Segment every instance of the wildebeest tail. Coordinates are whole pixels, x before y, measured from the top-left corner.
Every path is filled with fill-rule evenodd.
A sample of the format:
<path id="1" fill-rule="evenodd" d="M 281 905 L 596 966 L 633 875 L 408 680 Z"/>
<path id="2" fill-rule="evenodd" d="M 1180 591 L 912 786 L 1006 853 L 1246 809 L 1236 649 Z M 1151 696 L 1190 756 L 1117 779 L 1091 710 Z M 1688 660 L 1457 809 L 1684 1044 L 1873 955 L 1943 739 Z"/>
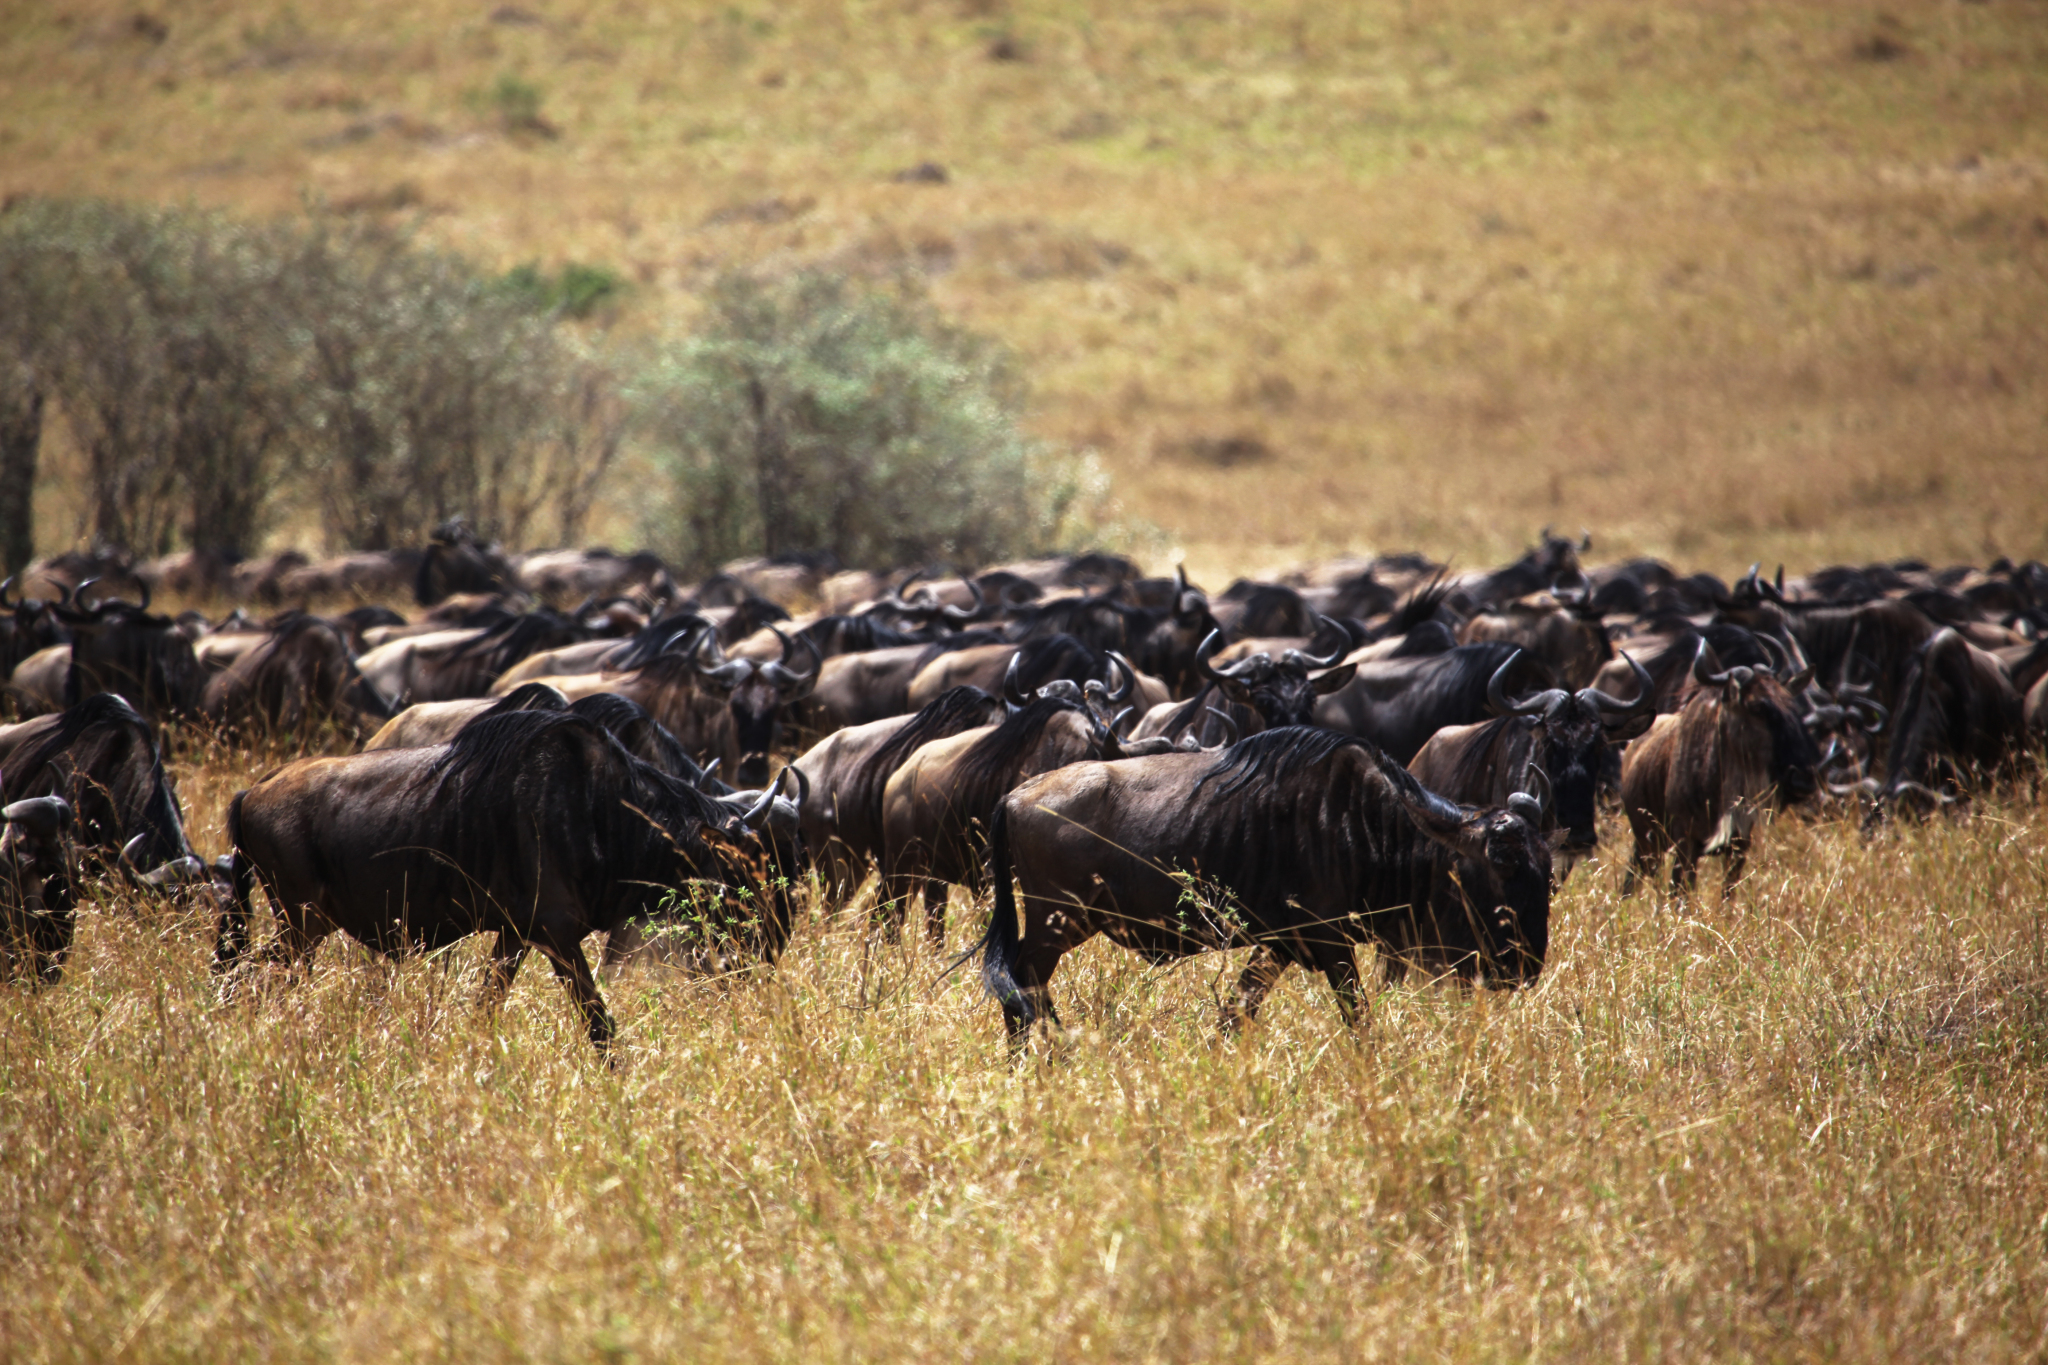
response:
<path id="1" fill-rule="evenodd" d="M 226 827 L 231 846 L 230 887 L 224 902 L 218 927 L 212 967 L 215 973 L 226 973 L 237 964 L 248 948 L 251 916 L 251 897 L 254 887 L 254 868 L 242 846 L 240 835 L 242 804 L 247 794 L 246 790 L 236 794 L 228 807 Z"/>
<path id="2" fill-rule="evenodd" d="M 1014 976 L 1014 966 L 1021 939 L 1008 846 L 1006 805 L 998 802 L 990 828 L 990 872 L 994 885 L 993 907 L 988 927 L 978 947 L 982 955 L 983 980 L 988 994 L 1002 1005 L 1006 1014 L 1021 1014 L 1029 1018 L 1030 1008 Z"/>

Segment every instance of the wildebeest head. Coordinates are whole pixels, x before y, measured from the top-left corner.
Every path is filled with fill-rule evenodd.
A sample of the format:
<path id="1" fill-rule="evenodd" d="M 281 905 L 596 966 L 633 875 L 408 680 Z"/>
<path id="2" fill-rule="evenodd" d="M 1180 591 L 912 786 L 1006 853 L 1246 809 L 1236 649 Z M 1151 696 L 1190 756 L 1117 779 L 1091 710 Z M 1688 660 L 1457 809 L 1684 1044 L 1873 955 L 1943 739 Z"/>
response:
<path id="1" fill-rule="evenodd" d="M 1219 686 L 1230 700 L 1254 708 L 1269 728 L 1313 724 L 1315 700 L 1351 682 L 1357 666 L 1334 667 L 1347 651 L 1350 636 L 1327 618 L 1317 617 L 1317 636 L 1310 641 L 1309 651 L 1286 649 L 1277 662 L 1264 650 L 1219 669 L 1209 662 L 1222 645 L 1221 632 L 1211 632 L 1196 653 L 1196 667 L 1204 677 Z M 1329 641 L 1329 652 L 1320 656 L 1312 652 L 1318 643 Z M 1327 669 L 1311 680 L 1309 673 Z"/>
<path id="2" fill-rule="evenodd" d="M 781 658 L 770 662 L 726 658 L 715 634 L 706 632 L 696 649 L 697 669 L 705 684 L 728 695 L 742 761 L 734 779 L 743 787 L 765 784 L 768 776 L 768 756 L 774 745 L 781 707 L 806 695 L 815 683 L 822 665 L 815 648 L 805 639 L 802 645 L 811 658 L 808 672 L 788 667 L 794 644 L 781 630 L 774 631 L 782 645 Z M 708 662 L 703 651 L 711 650 Z"/>
<path id="3" fill-rule="evenodd" d="M 1599 779 L 1612 743 L 1647 725 L 1656 710 L 1654 680 L 1635 659 L 1625 655 L 1639 688 L 1635 701 L 1623 701 L 1589 685 L 1574 692 L 1559 688 L 1540 690 L 1515 699 L 1506 694 L 1506 679 L 1520 655 L 1519 651 L 1503 663 L 1488 682 L 1488 704 L 1498 715 L 1518 717 L 1531 733 L 1526 766 L 1546 779 L 1551 793 L 1550 817 L 1563 836 L 1558 850 L 1572 864 L 1598 846 L 1595 816 Z M 1534 790 L 1526 772 L 1516 786 L 1523 790 Z"/>
<path id="4" fill-rule="evenodd" d="M 76 860 L 71 835 L 75 816 L 65 799 L 52 795 L 20 800 L 0 809 L 0 975 L 0 979 L 54 984 L 58 980 L 73 937 L 75 917 L 72 869 Z"/>
<path id="5" fill-rule="evenodd" d="M 99 580 L 87 580 L 73 593 L 73 606 L 58 613 L 72 634 L 72 657 L 65 687 L 65 704 L 72 707 L 95 693 L 110 692 L 123 696 L 145 716 L 155 719 L 198 710 L 205 678 L 189 641 L 171 618 L 149 614 L 150 589 L 143 581 L 139 605 L 112 598 L 95 602 L 91 590 Z"/>
<path id="6" fill-rule="evenodd" d="M 4 678 L 16 665 L 41 649 L 68 642 L 71 636 L 57 614 L 58 608 L 68 605 L 72 590 L 60 583 L 61 600 L 53 602 L 35 598 L 8 599 L 8 591 L 17 582 L 13 576 L 0 583 L 0 623 L 0 678 Z"/>
<path id="7" fill-rule="evenodd" d="M 1472 808 L 1453 803 L 1430 791 L 1383 751 L 1371 750 L 1378 769 L 1420 831 L 1451 854 L 1455 867 L 1449 890 L 1461 900 L 1469 943 L 1452 942 L 1457 920 L 1447 905 L 1436 905 L 1436 920 L 1452 959 L 1446 965 L 1478 977 L 1485 985 L 1513 987 L 1533 983 L 1541 971 L 1547 951 L 1553 856 L 1543 830 L 1544 806 L 1539 795 L 1517 792 L 1504 807 Z"/>
<path id="8" fill-rule="evenodd" d="M 1817 789 L 1820 751 L 1803 722 L 1795 693 L 1804 690 L 1812 675 L 1805 669 L 1782 682 L 1768 667 L 1735 666 L 1715 673 L 1708 664 L 1709 645 L 1703 638 L 1694 658 L 1691 672 L 1695 693 L 1708 693 L 1720 711 L 1722 734 L 1743 752 L 1768 753 L 1766 777 L 1782 803 L 1793 804 L 1811 797 Z"/>

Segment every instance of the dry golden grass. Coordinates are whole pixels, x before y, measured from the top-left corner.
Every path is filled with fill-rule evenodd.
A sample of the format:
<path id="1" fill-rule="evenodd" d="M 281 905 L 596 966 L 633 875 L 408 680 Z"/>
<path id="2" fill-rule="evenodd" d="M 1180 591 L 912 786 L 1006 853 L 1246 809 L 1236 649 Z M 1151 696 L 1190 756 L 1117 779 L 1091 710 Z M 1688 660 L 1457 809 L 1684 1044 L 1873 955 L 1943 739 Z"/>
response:
<path id="1" fill-rule="evenodd" d="M 482 945 L 393 968 L 331 943 L 308 984 L 217 1006 L 207 968 L 209 924 L 101 889 L 62 987 L 0 1000 L 0 1341 L 9 1360 L 781 1358 L 2038 1358 L 2048 1347 L 2048 942 L 2048 839 L 2033 812 L 1991 806 L 1967 824 L 1904 829 L 1866 846 L 1848 822 L 1778 820 L 1734 904 L 1620 901 L 1614 861 L 1576 877 L 1556 907 L 1550 965 L 1536 990 L 1506 997 L 1410 986 L 1378 995 L 1370 1028 L 1347 1036 L 1321 984 L 1290 977 L 1259 1027 L 1232 1043 L 1214 1035 L 1214 1000 L 1236 963 L 1212 957 L 1158 971 L 1098 943 L 1068 961 L 1055 985 L 1073 1036 L 1047 1060 L 1009 1065 L 996 1008 L 922 950 L 881 946 L 849 920 L 806 922 L 777 971 L 723 984 L 640 968 L 608 985 L 623 1028 L 622 1067 L 600 1067 L 549 974 L 524 974 L 494 1032 L 474 1015 Z M 199 842 L 217 849 L 225 797 L 255 766 L 212 757 L 177 764 Z"/>
<path id="2" fill-rule="evenodd" d="M 616 266 L 641 285 L 623 327 L 686 326 L 700 283 L 721 267 L 812 260 L 929 271 L 942 305 L 1019 346 L 1039 381 L 1044 432 L 1101 450 L 1128 517 L 1157 526 L 1206 578 L 1346 549 L 1420 547 L 1474 565 L 1520 549 L 1541 522 L 1591 526 L 1609 552 L 1649 551 L 1724 573 L 1760 557 L 1793 565 L 1907 553 L 1947 559 L 2048 553 L 2048 330 L 2048 149 L 2048 6 L 2028 0 L 1873 8 L 1824 3 L 1449 0 L 1446 4 L 1045 5 L 1008 0 L 860 5 L 451 4 L 368 0 L 321 6 L 13 0 L 0 23 L 0 190 L 112 194 L 290 212 L 309 195 L 349 212 L 423 211 L 428 233 L 497 262 L 583 260 Z M 508 127 L 493 93 L 507 76 L 530 86 L 556 138 Z M 1197 453 L 1233 436 L 1263 445 L 1267 457 L 1218 469 Z M 893 184 L 890 173 L 930 158 L 949 168 L 950 185 Z M 74 529 L 61 471 L 48 488 L 47 538 Z M 636 536 L 631 479 L 617 489 L 605 533 Z"/>

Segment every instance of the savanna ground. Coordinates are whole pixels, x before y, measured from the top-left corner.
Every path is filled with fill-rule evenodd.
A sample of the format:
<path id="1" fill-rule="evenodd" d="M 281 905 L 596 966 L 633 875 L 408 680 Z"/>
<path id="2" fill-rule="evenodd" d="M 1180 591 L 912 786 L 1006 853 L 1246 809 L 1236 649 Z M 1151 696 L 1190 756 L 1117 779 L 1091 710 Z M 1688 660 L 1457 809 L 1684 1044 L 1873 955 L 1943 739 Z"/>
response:
<path id="1" fill-rule="evenodd" d="M 1371 1028 L 1346 1037 L 1321 987 L 1293 977 L 1247 1037 L 1216 1041 L 1213 1000 L 1236 964 L 1220 958 L 1159 971 L 1099 946 L 1070 959 L 1055 985 L 1075 1038 L 1016 1069 L 973 979 L 840 920 L 807 922 L 776 972 L 721 983 L 650 968 L 610 983 L 626 1041 L 616 1074 L 597 1066 L 549 974 L 530 970 L 494 1031 L 473 1018 L 479 953 L 388 969 L 331 946 L 309 986 L 215 1005 L 204 921 L 100 889 L 64 986 L 0 1005 L 0 1356 L 13 1359 L 209 1358 L 1759 1356 L 2038 1358 L 2048 1351 L 2047 836 L 2035 802 L 2020 797 L 1865 842 L 1846 818 L 1773 824 L 1734 903 L 1617 899 L 1621 828 L 1560 896 L 1543 984 L 1510 998 L 1410 986 L 1377 996 Z M 2048 5 L 1450 3 L 1421 6 L 646 5 L 104 5 L 0 5 L 0 192 L 105 193 L 238 210 L 421 214 L 423 232 L 497 262 L 599 262 L 636 282 L 612 327 L 687 326 L 696 289 L 720 268 L 817 260 L 926 273 L 942 307 L 1016 345 L 1037 381 L 1043 434 L 1098 450 L 1147 559 L 1179 546 L 1207 580 L 1340 550 L 1418 548 L 1478 565 L 1514 552 L 1543 521 L 1594 529 L 1597 556 L 1647 550 L 1690 567 L 2048 554 L 2048 208 Z M 276 758 L 180 743 L 173 764 L 202 851 L 219 853 L 227 797 Z M 62 459 L 44 488 L 46 540 L 71 533 Z M 615 490 L 608 539 L 634 539 L 632 478 Z M 948 168 L 943 186 L 888 178 L 926 159 Z M 956 945 L 981 917 L 956 905 Z"/>

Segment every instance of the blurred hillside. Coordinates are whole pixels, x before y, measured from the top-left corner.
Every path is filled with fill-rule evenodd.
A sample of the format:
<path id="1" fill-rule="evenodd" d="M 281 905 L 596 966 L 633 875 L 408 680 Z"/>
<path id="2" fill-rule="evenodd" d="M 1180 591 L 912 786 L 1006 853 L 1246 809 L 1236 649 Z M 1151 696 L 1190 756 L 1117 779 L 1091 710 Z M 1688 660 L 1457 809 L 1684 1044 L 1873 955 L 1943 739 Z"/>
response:
<path id="1" fill-rule="evenodd" d="M 1544 521 L 1595 529 L 1600 555 L 1642 550 L 1725 571 L 1749 561 L 2048 554 L 2048 146 L 2048 4 L 2025 0 L 1892 6 L 1454 1 L 1432 5 L 759 5 L 336 3 L 321 5 L 15 3 L 0 12 L 0 193 L 100 194 L 266 215 L 304 211 L 422 219 L 427 236 L 504 268 L 577 262 L 619 272 L 632 287 L 596 324 L 627 332 L 688 327 L 707 283 L 730 266 L 814 263 L 927 276 L 943 309 L 1019 349 L 1035 382 L 1040 433 L 1100 452 L 1124 509 L 1210 578 L 1348 548 L 1416 546 L 1476 563 L 1518 549 Z M 600 537 L 631 539 L 636 496 L 630 464 L 592 522 Z M 76 515 L 60 468 L 43 491 L 44 544 L 70 534 Z"/>

